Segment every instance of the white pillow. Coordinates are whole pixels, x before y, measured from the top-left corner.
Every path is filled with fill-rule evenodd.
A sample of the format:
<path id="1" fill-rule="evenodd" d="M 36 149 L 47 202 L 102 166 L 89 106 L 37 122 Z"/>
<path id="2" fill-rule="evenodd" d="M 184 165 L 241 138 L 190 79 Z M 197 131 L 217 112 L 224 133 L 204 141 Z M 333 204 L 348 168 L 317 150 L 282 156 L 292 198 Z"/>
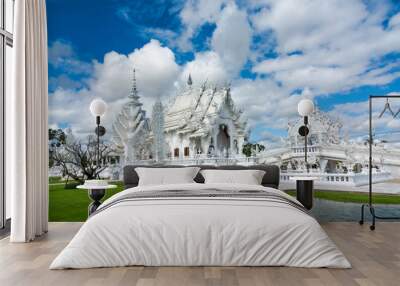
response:
<path id="1" fill-rule="evenodd" d="M 139 167 L 134 169 L 137 173 L 139 178 L 138 186 L 158 185 L 173 184 L 177 184 L 194 183 L 194 179 L 201 168 L 195 167 L 169 168 L 147 168 Z"/>
<path id="2" fill-rule="evenodd" d="M 257 185 L 261 185 L 264 174 L 265 176 L 265 171 L 259 170 L 215 170 L 211 169 L 209 170 L 202 170 L 201 173 L 203 175 L 206 184 L 213 183 L 227 183 L 240 184 Z"/>

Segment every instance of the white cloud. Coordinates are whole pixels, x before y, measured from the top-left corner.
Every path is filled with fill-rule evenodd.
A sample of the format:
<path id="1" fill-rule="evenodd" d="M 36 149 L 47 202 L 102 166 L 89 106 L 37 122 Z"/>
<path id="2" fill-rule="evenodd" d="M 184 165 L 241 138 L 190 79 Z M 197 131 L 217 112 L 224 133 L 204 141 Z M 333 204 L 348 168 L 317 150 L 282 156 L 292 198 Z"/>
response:
<path id="1" fill-rule="evenodd" d="M 265 1 L 265 6 L 253 18 L 254 25 L 259 31 L 272 30 L 277 38 L 277 50 L 282 53 L 319 48 L 325 44 L 330 44 L 335 40 L 339 40 L 352 32 L 355 28 L 362 29 L 364 26 L 358 27 L 359 23 L 365 21 L 365 25 L 371 25 L 371 20 L 367 19 L 369 15 L 367 8 L 362 1 L 352 1 L 332 0 L 328 1 L 320 0 L 281 0 L 279 1 Z"/>
<path id="2" fill-rule="evenodd" d="M 340 118 L 343 123 L 343 134 L 348 134 L 353 138 L 363 137 L 366 138 L 369 130 L 369 101 L 367 101 L 343 103 L 344 104 L 338 104 L 329 112 L 332 116 Z M 373 131 L 377 138 L 389 139 L 393 139 L 391 132 L 396 131 L 400 128 L 400 119 L 399 114 L 395 119 L 387 109 L 380 118 L 379 117 L 384 109 L 386 101 L 386 99 L 374 99 L 372 107 Z M 392 110 L 395 113 L 400 110 L 400 100 L 388 99 Z"/>
<path id="3" fill-rule="evenodd" d="M 58 88 L 71 89 L 75 89 L 82 88 L 83 86 L 83 82 L 79 81 L 73 80 L 65 74 L 62 74 L 58 76 L 49 77 L 49 90 L 54 90 Z"/>
<path id="4" fill-rule="evenodd" d="M 370 10 L 363 1 L 348 1 L 334 0 L 330 1 L 314 0 L 284 0 L 280 1 L 264 1 L 267 5 L 251 18 L 258 33 L 270 32 L 276 39 L 276 50 L 278 57 L 274 59 L 267 59 L 254 65 L 253 72 L 268 74 L 289 88 L 294 89 L 309 86 L 319 93 L 327 93 L 343 91 L 364 85 L 380 85 L 387 84 L 400 75 L 391 71 L 400 66 L 399 62 L 389 62 L 382 57 L 391 53 L 400 51 L 400 29 L 398 23 L 398 13 L 390 18 L 386 29 L 383 24 L 389 7 L 384 2 Z"/>
<path id="5" fill-rule="evenodd" d="M 183 19 L 190 18 L 195 10 L 199 13 L 193 23 L 189 21 L 188 28 L 200 26 L 206 22 L 215 22 L 216 28 L 212 35 L 210 50 L 203 52 L 195 53 L 195 59 L 185 64 L 185 65 L 179 81 L 186 81 L 189 72 L 196 83 L 202 83 L 207 80 L 212 83 L 217 84 L 224 84 L 235 79 L 248 59 L 250 51 L 251 33 L 251 29 L 247 19 L 247 14 L 239 9 L 233 2 L 221 6 L 225 1 L 201 1 L 194 5 L 190 0 L 181 14 Z M 205 8 L 209 7 L 210 11 Z"/>
<path id="6" fill-rule="evenodd" d="M 194 35 L 198 32 L 198 29 L 206 23 L 215 23 L 219 18 L 223 7 L 227 0 L 188 0 L 185 4 L 183 9 L 181 10 L 180 15 L 181 21 L 184 26 L 184 30 L 178 40 L 178 45 L 182 51 L 188 51 L 192 50 L 192 45 L 191 40 Z"/>
<path id="7" fill-rule="evenodd" d="M 169 47 L 173 48 L 177 46 L 179 35 L 178 33 L 174 31 L 169 29 L 155 28 L 144 28 L 142 31 L 146 36 L 150 36 L 152 38 L 158 39 L 163 42 L 167 44 Z"/>
<path id="8" fill-rule="evenodd" d="M 180 67 L 176 63 L 174 54 L 168 47 L 161 47 L 159 42 L 155 40 L 152 40 L 140 49 L 129 55 L 130 61 L 134 63 L 138 70 L 137 78 L 140 83 L 141 89 L 146 99 L 154 99 L 159 96 L 168 96 L 173 88 L 173 85 L 180 71 Z"/>
<path id="9" fill-rule="evenodd" d="M 184 68 L 180 78 L 180 82 L 186 82 L 188 75 L 191 74 L 194 84 L 201 84 L 206 81 L 217 84 L 223 84 L 229 81 L 230 79 L 222 61 L 218 54 L 211 51 L 202 53 L 198 53 L 193 61 L 187 63 Z"/>
<path id="10" fill-rule="evenodd" d="M 127 56 L 116 52 L 110 52 L 105 55 L 103 63 L 94 63 L 94 73 L 92 77 L 89 81 L 91 91 L 98 96 L 110 101 L 118 99 L 126 98 L 129 93 L 132 82 L 133 67 L 137 69 L 136 76 L 141 96 L 147 110 L 151 110 L 150 106 L 156 97 L 168 95 L 179 72 L 179 67 L 176 63 L 174 53 L 168 48 L 163 46 L 156 40 L 152 40 L 140 49 L 136 49 Z"/>
<path id="11" fill-rule="evenodd" d="M 260 132 L 257 142 L 258 142 L 262 144 L 268 149 L 272 147 L 281 147 L 282 145 L 285 141 L 284 137 L 277 136 L 271 132 L 269 131 L 265 131 L 265 130 Z"/>
<path id="12" fill-rule="evenodd" d="M 91 97 L 86 89 L 81 89 L 78 93 L 72 90 L 68 90 L 59 88 L 49 96 L 49 125 L 58 128 L 67 123 L 77 134 L 86 134 L 92 131 L 89 127 L 93 127 L 95 123 L 90 114 L 89 107 Z"/>
<path id="13" fill-rule="evenodd" d="M 262 79 L 250 80 L 248 79 L 235 82 L 232 87 L 232 96 L 237 105 L 243 108 L 245 116 L 249 119 L 249 123 L 252 128 L 259 126 L 266 128 L 285 129 L 289 120 L 295 116 L 297 116 L 297 104 L 301 96 L 300 94 L 294 94 L 290 95 L 288 91 L 280 87 L 273 81 L 269 79 Z"/>
<path id="14" fill-rule="evenodd" d="M 91 72 L 91 64 L 79 60 L 73 48 L 70 43 L 60 40 L 58 40 L 51 43 L 49 47 L 48 52 L 49 63 L 55 68 L 62 69 L 64 72 L 76 74 L 87 74 Z"/>
<path id="15" fill-rule="evenodd" d="M 118 9 L 116 11 L 116 15 L 126 22 L 131 23 L 132 21 L 130 14 L 131 14 L 131 10 L 130 8 L 126 6 L 121 6 L 123 7 L 118 7 Z"/>
<path id="16" fill-rule="evenodd" d="M 174 82 L 185 83 L 190 72 L 194 84 L 200 84 L 207 80 L 212 83 L 221 84 L 232 81 L 232 95 L 237 105 L 242 108 L 252 127 L 258 130 L 285 130 L 289 121 L 297 117 L 297 104 L 301 97 L 315 98 L 367 85 L 385 85 L 400 77 L 400 61 L 391 59 L 388 55 L 400 52 L 400 12 L 388 18 L 389 7 L 386 1 L 370 7 L 362 0 L 347 1 L 341 0 L 261 0 L 241 1 L 239 6 L 232 0 L 187 0 L 179 15 L 183 30 L 166 30 L 150 27 L 145 32 L 166 41 L 170 47 L 193 53 L 194 59 L 179 66 L 171 49 L 160 45 L 159 41 L 153 40 L 128 55 L 110 52 L 105 55 L 103 62 L 83 63 L 77 58 L 71 46 L 63 41 L 55 41 L 49 49 L 49 62 L 56 67 L 66 67 L 77 74 L 82 66 L 90 76 L 85 82 L 86 88 L 75 91 L 66 88 L 79 88 L 65 78 L 58 79 L 62 86 L 51 95 L 51 123 L 69 122 L 77 130 L 84 133 L 92 129 L 92 120 L 86 108 L 93 97 L 103 97 L 111 106 L 104 120 L 109 125 L 129 93 L 133 64 L 137 69 L 137 81 L 145 111 L 149 111 L 157 96 L 169 97 L 174 91 Z M 341 117 L 346 124 L 344 128 L 351 133 L 366 133 L 368 110 L 365 102 L 336 105 L 331 111 L 332 115 Z M 193 48 L 192 41 L 205 24 L 215 24 L 215 30 L 203 45 L 200 52 Z M 256 79 L 244 79 L 239 76 L 244 65 L 250 61 Z M 393 128 L 397 123 L 385 118 L 376 122 L 383 128 Z M 266 141 L 270 133 L 260 133 L 258 137 Z M 120 11 L 122 18 L 129 16 Z"/>
<path id="17" fill-rule="evenodd" d="M 60 88 L 51 94 L 49 98 L 50 112 L 49 123 L 55 125 L 59 126 L 66 122 L 77 133 L 84 134 L 91 131 L 93 124 L 93 119 L 89 113 L 88 109 L 91 100 L 97 97 L 103 98 L 109 104 L 109 109 L 103 120 L 105 127 L 109 130 L 116 114 L 122 105 L 126 101 L 130 91 L 132 83 L 132 71 L 133 67 L 137 68 L 137 83 L 144 109 L 149 111 L 157 96 L 169 96 L 174 87 L 173 86 L 179 72 L 180 67 L 176 64 L 174 53 L 168 48 L 162 47 L 157 40 L 152 40 L 140 49 L 135 50 L 127 56 L 114 52 L 110 52 L 105 55 L 103 62 L 93 62 L 93 73 L 87 81 L 87 87 L 79 90 L 68 90 Z"/>
<path id="18" fill-rule="evenodd" d="M 395 27 L 400 25 L 400 12 L 398 13 L 391 17 L 391 18 L 388 25 L 390 29 L 391 28 L 395 28 Z"/>
<path id="19" fill-rule="evenodd" d="M 216 23 L 217 27 L 212 36 L 212 48 L 220 57 L 230 75 L 235 75 L 240 71 L 247 60 L 250 50 L 251 34 L 251 30 L 247 19 L 247 15 L 244 11 L 240 11 L 234 3 L 229 3 L 223 10 L 220 17 Z"/>
<path id="20" fill-rule="evenodd" d="M 58 64 L 60 58 L 62 58 L 69 57 L 73 55 L 73 50 L 71 45 L 67 43 L 60 40 L 56 40 L 58 41 L 55 41 L 49 46 L 48 55 L 49 60 L 50 64 L 57 65 L 57 62 Z"/>

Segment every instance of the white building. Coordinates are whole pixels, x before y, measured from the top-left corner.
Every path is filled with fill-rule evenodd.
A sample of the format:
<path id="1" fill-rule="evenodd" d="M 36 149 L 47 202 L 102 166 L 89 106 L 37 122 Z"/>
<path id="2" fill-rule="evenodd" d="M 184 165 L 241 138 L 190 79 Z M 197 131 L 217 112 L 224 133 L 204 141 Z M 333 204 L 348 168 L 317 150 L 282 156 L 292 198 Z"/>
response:
<path id="1" fill-rule="evenodd" d="M 147 119 L 139 99 L 135 78 L 128 102 L 118 114 L 113 125 L 113 140 L 120 167 L 126 164 L 151 164 L 155 163 L 188 165 L 193 164 L 234 164 L 249 165 L 262 163 L 280 165 L 281 171 L 281 182 L 289 181 L 290 176 L 305 172 L 304 153 L 304 138 L 297 133 L 303 122 L 302 118 L 288 124 L 288 136 L 278 148 L 270 148 L 246 158 L 242 153 L 243 146 L 249 135 L 242 113 L 235 105 L 232 99 L 229 86 L 218 87 L 205 83 L 199 85 L 193 84 L 190 75 L 187 84 L 171 101 L 164 109 L 160 101 L 156 102 L 153 108 L 157 113 L 153 115 L 151 120 Z M 316 108 L 309 118 L 308 153 L 308 162 L 311 167 L 310 172 L 320 177 L 319 184 L 357 186 L 368 184 L 368 144 L 344 139 L 341 133 L 342 123 Z M 373 146 L 373 182 L 389 181 L 393 175 L 400 176 L 400 149 L 380 143 Z"/>
<path id="2" fill-rule="evenodd" d="M 351 141 L 347 139 L 342 139 L 341 132 L 342 123 L 337 119 L 333 119 L 325 113 L 316 108 L 309 118 L 309 126 L 310 132 L 308 136 L 307 145 L 308 162 L 310 166 L 311 173 L 320 177 L 317 185 L 339 185 L 358 186 L 368 184 L 369 151 L 367 142 Z M 285 143 L 280 147 L 272 149 L 268 149 L 259 155 L 259 162 L 270 164 L 275 164 L 281 166 L 281 178 L 282 182 L 289 181 L 290 177 L 300 173 L 306 172 L 305 157 L 304 137 L 298 134 L 299 127 L 303 125 L 303 119 L 300 118 L 294 122 L 288 124 L 288 136 Z M 377 144 L 373 146 L 373 182 L 382 182 L 392 179 L 392 174 L 400 174 L 400 150 L 393 149 L 381 144 Z"/>
<path id="3" fill-rule="evenodd" d="M 246 121 L 242 117 L 242 112 L 236 108 L 231 96 L 229 86 L 221 87 L 212 86 L 205 83 L 199 87 L 193 84 L 190 75 L 187 85 L 183 91 L 174 98 L 165 113 L 165 139 L 168 147 L 167 154 L 170 159 L 181 159 L 199 157 L 211 157 L 229 158 L 241 156 L 242 147 L 248 135 L 246 128 Z"/>
<path id="4" fill-rule="evenodd" d="M 243 145 L 249 135 L 246 127 L 246 120 L 242 118 L 242 112 L 235 107 L 228 86 L 219 87 L 206 84 L 194 85 L 190 76 L 184 89 L 175 96 L 165 109 L 159 101 L 154 105 L 152 120 L 147 119 L 139 99 L 135 76 L 134 74 L 132 91 L 129 96 L 129 101 L 117 115 L 113 124 L 112 139 L 116 155 L 120 157 L 119 161 L 121 166 L 131 163 L 150 163 L 158 162 L 168 164 L 219 163 L 228 164 L 227 159 L 243 157 L 242 152 Z M 163 128 L 163 135 L 160 134 L 159 128 Z M 166 150 L 160 150 L 161 146 Z"/>

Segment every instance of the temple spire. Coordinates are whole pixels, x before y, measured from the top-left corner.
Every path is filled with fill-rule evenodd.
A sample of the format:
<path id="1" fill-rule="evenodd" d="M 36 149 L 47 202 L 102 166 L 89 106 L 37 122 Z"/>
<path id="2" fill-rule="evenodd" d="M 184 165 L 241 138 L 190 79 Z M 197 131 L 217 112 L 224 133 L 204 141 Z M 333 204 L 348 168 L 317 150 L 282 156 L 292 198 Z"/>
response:
<path id="1" fill-rule="evenodd" d="M 132 86 L 132 88 L 130 94 L 128 97 L 132 100 L 130 101 L 136 105 L 142 105 L 139 101 L 140 98 L 138 94 L 136 78 L 136 70 L 134 67 L 133 71 Z"/>
<path id="2" fill-rule="evenodd" d="M 187 82 L 187 84 L 190 86 L 193 84 L 190 72 L 189 74 Z"/>

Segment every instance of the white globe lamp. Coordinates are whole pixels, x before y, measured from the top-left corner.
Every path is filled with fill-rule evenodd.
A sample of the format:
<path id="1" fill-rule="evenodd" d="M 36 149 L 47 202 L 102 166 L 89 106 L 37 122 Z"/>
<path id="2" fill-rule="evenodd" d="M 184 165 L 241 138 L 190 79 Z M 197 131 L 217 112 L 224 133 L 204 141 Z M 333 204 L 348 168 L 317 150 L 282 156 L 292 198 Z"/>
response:
<path id="1" fill-rule="evenodd" d="M 93 116 L 98 117 L 104 115 L 107 109 L 107 105 L 105 101 L 101 99 L 95 99 L 91 102 L 90 107 L 90 111 Z"/>
<path id="2" fill-rule="evenodd" d="M 314 110 L 314 104 L 312 100 L 308 99 L 302 99 L 298 104 L 298 113 L 302 116 L 304 117 L 310 115 Z"/>

